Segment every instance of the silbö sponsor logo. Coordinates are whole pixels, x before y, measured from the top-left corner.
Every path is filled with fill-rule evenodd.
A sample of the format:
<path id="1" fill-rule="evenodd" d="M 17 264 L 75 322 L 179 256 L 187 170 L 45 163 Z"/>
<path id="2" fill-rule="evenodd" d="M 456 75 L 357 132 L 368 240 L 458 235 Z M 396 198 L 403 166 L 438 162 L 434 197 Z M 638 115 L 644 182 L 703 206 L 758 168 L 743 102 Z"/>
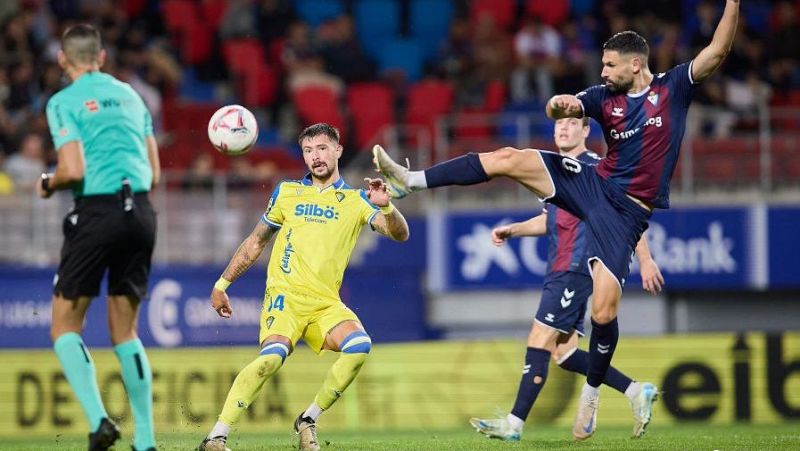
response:
<path id="1" fill-rule="evenodd" d="M 306 222 L 311 222 L 326 223 L 330 220 L 336 220 L 339 218 L 339 214 L 334 207 L 329 206 L 323 207 L 313 203 L 308 203 L 306 204 L 298 204 L 295 208 L 295 216 L 300 216 L 304 217 Z"/>

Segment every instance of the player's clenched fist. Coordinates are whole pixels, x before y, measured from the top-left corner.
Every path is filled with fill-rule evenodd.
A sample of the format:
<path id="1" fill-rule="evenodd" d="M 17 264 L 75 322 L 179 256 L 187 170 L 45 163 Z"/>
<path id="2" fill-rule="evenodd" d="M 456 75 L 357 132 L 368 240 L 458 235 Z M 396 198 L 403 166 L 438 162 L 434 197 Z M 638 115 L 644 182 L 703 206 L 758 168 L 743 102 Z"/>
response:
<path id="1" fill-rule="evenodd" d="M 504 226 L 497 227 L 492 230 L 492 243 L 496 246 L 502 246 L 505 242 L 507 240 L 512 237 L 511 225 L 506 225 Z"/>
<path id="2" fill-rule="evenodd" d="M 229 298 L 226 292 L 220 290 L 216 288 L 213 288 L 211 294 L 211 300 L 212 306 L 217 313 L 220 317 L 229 318 L 232 316 L 233 310 L 230 304 Z"/>

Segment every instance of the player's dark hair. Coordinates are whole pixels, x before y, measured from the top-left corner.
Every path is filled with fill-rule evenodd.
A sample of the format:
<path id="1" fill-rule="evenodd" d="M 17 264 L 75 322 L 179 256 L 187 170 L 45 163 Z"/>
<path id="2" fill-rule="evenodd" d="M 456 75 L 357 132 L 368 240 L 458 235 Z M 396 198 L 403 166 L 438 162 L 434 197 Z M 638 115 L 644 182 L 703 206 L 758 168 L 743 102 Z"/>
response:
<path id="1" fill-rule="evenodd" d="M 340 133 L 337 128 L 327 123 L 316 123 L 304 129 L 300 134 L 298 138 L 298 143 L 302 146 L 303 140 L 321 135 L 325 135 L 338 144 L 340 139 Z"/>
<path id="2" fill-rule="evenodd" d="M 97 59 L 100 53 L 102 44 L 99 30 L 90 24 L 79 24 L 68 28 L 62 36 L 61 43 L 61 47 L 69 62 L 73 64 L 93 64 Z"/>
<path id="3" fill-rule="evenodd" d="M 582 118 L 582 124 L 585 128 L 585 126 L 589 126 L 590 122 L 590 118 L 588 116 L 584 115 Z"/>
<path id="4" fill-rule="evenodd" d="M 621 54 L 629 54 L 633 53 L 642 55 L 648 58 L 649 54 L 649 47 L 645 39 L 640 35 L 633 31 L 627 30 L 615 34 L 604 43 L 603 50 L 617 51 Z"/>

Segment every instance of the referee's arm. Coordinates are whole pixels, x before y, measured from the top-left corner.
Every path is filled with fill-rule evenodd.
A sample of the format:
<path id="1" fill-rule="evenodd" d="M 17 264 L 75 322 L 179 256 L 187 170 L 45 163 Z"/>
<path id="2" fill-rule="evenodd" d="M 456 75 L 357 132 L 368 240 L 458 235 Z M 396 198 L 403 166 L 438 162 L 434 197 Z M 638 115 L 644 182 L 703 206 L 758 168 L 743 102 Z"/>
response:
<path id="1" fill-rule="evenodd" d="M 158 184 L 160 180 L 160 174 L 161 170 L 158 149 L 158 145 L 153 135 L 146 136 L 146 142 L 148 158 L 152 171 L 152 180 L 151 189 L 154 189 Z"/>
<path id="2" fill-rule="evenodd" d="M 58 158 L 56 167 L 54 172 L 43 174 L 40 183 L 36 183 L 37 191 L 40 197 L 45 198 L 50 197 L 56 190 L 68 188 L 82 180 L 84 176 L 84 161 L 82 143 L 78 140 L 73 140 L 62 145 L 58 150 L 57 154 Z"/>

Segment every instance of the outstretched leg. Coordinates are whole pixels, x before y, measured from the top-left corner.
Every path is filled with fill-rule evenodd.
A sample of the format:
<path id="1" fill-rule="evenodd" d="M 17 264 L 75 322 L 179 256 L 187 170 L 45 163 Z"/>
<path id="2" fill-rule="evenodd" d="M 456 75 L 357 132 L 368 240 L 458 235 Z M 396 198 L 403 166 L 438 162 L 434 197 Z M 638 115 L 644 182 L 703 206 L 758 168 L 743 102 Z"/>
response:
<path id="1" fill-rule="evenodd" d="M 231 428 L 239 421 L 242 415 L 255 399 L 268 379 L 277 372 L 291 351 L 291 342 L 289 338 L 279 335 L 270 335 L 262 343 L 262 347 L 258 357 L 239 372 L 235 379 L 229 392 L 218 420 L 214 427 L 197 450 L 204 451 L 227 451 L 225 444 Z"/>
<path id="2" fill-rule="evenodd" d="M 495 177 L 506 176 L 520 183 L 540 197 L 547 198 L 554 194 L 554 185 L 537 150 L 531 149 L 522 150 L 509 147 L 501 148 L 491 152 L 477 154 L 471 153 L 457 157 L 421 171 L 411 171 L 393 161 L 381 146 L 376 145 L 373 149 L 373 160 L 377 169 L 385 178 L 393 197 L 402 198 L 414 191 L 452 185 L 471 185 L 485 182 Z"/>
<path id="3" fill-rule="evenodd" d="M 320 450 L 316 433 L 316 423 L 322 413 L 333 405 L 357 376 L 371 349 L 371 339 L 358 321 L 348 320 L 337 325 L 327 333 L 324 344 L 323 349 L 340 352 L 339 358 L 334 363 L 328 372 L 322 386 L 316 395 L 314 401 L 295 421 L 295 430 L 300 439 L 299 448 L 304 451 Z"/>

